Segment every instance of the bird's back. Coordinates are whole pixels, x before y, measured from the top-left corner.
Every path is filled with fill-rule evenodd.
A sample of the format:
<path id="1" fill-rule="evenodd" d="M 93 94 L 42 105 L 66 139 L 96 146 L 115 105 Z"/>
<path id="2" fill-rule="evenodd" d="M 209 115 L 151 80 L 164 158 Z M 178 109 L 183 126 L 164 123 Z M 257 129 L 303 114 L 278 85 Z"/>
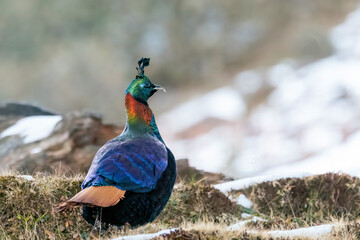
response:
<path id="1" fill-rule="evenodd" d="M 124 198 L 119 203 L 112 207 L 102 208 L 102 222 L 108 224 L 122 226 L 127 223 L 134 227 L 142 225 L 153 221 L 158 216 L 165 206 L 171 194 L 176 178 L 176 166 L 175 159 L 171 151 L 166 147 L 168 162 L 167 167 L 158 181 L 154 189 L 148 192 L 142 193 L 127 191 Z M 85 206 L 83 208 L 83 216 L 89 223 L 94 224 L 98 210 L 97 208 Z"/>
<path id="2" fill-rule="evenodd" d="M 87 175 L 82 185 L 82 189 L 92 186 L 114 186 L 122 190 L 140 192 L 146 192 L 152 190 L 164 171 L 168 163 L 168 156 L 165 144 L 158 140 L 157 138 L 147 135 L 140 137 L 130 137 L 124 134 L 106 143 L 98 152 L 95 156 Z"/>

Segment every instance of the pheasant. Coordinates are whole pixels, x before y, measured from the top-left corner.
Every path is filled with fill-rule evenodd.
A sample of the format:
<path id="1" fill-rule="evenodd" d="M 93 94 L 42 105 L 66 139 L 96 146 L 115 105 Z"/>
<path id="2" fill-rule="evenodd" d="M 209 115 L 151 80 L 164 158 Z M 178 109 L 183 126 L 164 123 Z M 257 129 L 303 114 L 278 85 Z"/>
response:
<path id="1" fill-rule="evenodd" d="M 126 126 L 121 134 L 108 142 L 99 149 L 81 186 L 82 190 L 70 199 L 58 206 L 57 211 L 61 212 L 78 205 L 83 206 L 83 216 L 87 222 L 94 225 L 103 224 L 121 226 L 129 224 L 132 228 L 151 222 L 158 216 L 165 206 L 171 194 L 176 179 L 176 165 L 174 156 L 163 140 L 156 124 L 154 116 L 147 102 L 152 95 L 159 90 L 166 91 L 162 86 L 153 84 L 144 73 L 144 69 L 150 64 L 150 58 L 142 58 L 138 63 L 138 74 L 125 91 L 125 103 L 127 118 Z"/>

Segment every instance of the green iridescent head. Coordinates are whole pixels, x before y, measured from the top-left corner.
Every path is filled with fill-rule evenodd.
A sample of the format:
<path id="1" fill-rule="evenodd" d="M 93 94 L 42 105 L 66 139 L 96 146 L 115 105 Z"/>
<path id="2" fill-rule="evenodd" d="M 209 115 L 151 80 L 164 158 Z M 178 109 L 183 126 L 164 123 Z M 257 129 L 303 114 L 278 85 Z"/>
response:
<path id="1" fill-rule="evenodd" d="M 147 103 L 147 101 L 153 94 L 159 90 L 161 90 L 165 91 L 165 89 L 159 85 L 157 85 L 153 84 L 150 80 L 144 73 L 144 68 L 148 66 L 149 66 L 150 60 L 149 58 L 143 58 L 138 61 L 139 68 L 137 68 L 138 72 L 138 74 L 136 77 L 130 84 L 126 90 L 126 94 L 130 93 L 136 100 L 143 103 Z"/>

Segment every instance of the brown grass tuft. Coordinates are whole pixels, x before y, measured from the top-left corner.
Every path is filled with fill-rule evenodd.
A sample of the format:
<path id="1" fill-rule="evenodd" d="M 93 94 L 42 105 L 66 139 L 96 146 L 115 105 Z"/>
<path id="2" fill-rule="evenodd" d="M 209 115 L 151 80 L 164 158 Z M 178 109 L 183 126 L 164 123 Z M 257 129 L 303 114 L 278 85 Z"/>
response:
<path id="1" fill-rule="evenodd" d="M 42 176 L 38 175 L 34 181 L 29 181 L 23 178 L 9 175 L 0 177 L 0 239 L 80 239 L 87 236 L 92 227 L 86 223 L 82 218 L 80 211 L 72 211 L 63 215 L 54 213 L 53 208 L 61 201 L 73 195 L 80 190 L 81 181 L 79 177 Z"/>
<path id="2" fill-rule="evenodd" d="M 254 204 L 254 209 L 263 215 L 270 217 L 269 222 L 255 223 L 266 228 L 279 227 L 293 228 L 310 226 L 323 223 L 333 218 L 338 218 L 345 217 L 354 220 L 360 217 L 360 179 L 344 174 L 337 174 L 330 173 L 326 174 L 303 178 L 291 178 L 283 179 L 261 183 L 242 190 L 241 192 L 245 194 Z M 235 190 L 231 194 L 237 194 Z"/>
<path id="3" fill-rule="evenodd" d="M 201 183 L 192 183 L 184 185 L 179 185 L 178 188 L 174 190 L 170 199 L 164 210 L 155 221 L 163 224 L 167 224 L 170 227 L 176 227 L 185 222 L 195 223 L 204 220 L 220 223 L 230 224 L 241 218 L 241 208 L 233 202 L 219 190 L 215 189 L 208 185 Z"/>

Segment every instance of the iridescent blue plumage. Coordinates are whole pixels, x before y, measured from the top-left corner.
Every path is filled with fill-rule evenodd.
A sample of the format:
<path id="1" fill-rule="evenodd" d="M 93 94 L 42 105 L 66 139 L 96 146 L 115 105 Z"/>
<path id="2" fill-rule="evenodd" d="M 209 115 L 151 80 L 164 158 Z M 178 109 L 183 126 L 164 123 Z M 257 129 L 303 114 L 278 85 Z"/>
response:
<path id="1" fill-rule="evenodd" d="M 93 186 L 115 186 L 122 190 L 138 192 L 147 192 L 153 190 L 157 182 L 167 166 L 167 153 L 165 145 L 162 142 L 155 138 L 150 136 L 133 138 L 127 139 L 121 136 L 110 141 L 103 146 L 96 155 L 94 159 L 91 167 L 82 185 L 82 188 Z"/>
<path id="2" fill-rule="evenodd" d="M 64 211 L 74 205 L 83 205 L 83 216 L 90 223 L 95 225 L 100 215 L 103 223 L 121 226 L 127 223 L 134 227 L 153 221 L 166 205 L 175 182 L 176 174 L 176 166 L 174 156 L 164 143 L 156 124 L 154 116 L 146 101 L 158 90 L 165 90 L 161 86 L 153 84 L 144 73 L 144 68 L 149 65 L 149 59 L 140 59 L 139 64 L 139 73 L 126 90 L 125 102 L 127 117 L 127 123 L 122 134 L 106 143 L 97 153 L 82 185 L 83 190 L 64 203 L 60 204 L 58 211 Z"/>

